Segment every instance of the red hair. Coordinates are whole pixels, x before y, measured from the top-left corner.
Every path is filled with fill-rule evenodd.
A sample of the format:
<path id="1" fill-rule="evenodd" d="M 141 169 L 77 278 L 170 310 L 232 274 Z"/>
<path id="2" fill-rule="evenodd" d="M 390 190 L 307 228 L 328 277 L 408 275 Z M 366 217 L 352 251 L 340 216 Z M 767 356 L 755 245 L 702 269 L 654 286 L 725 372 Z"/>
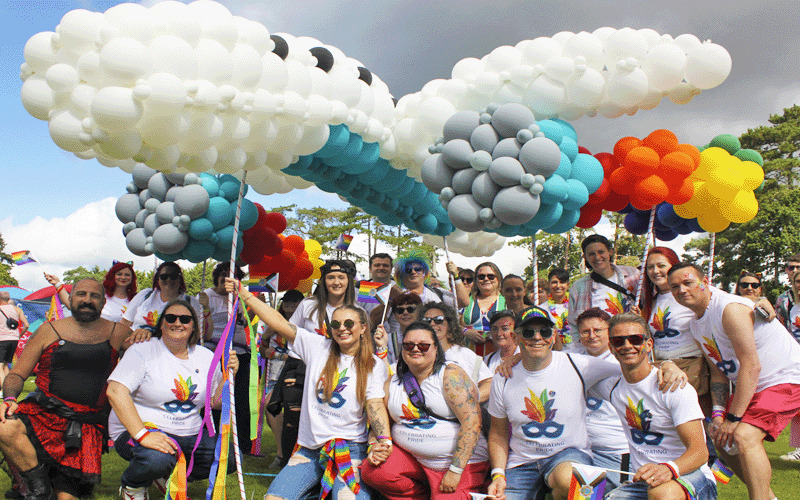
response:
<path id="1" fill-rule="evenodd" d="M 127 286 L 126 291 L 129 301 L 137 294 L 137 276 L 131 264 L 124 262 L 118 262 L 111 267 L 105 276 L 103 282 L 103 286 L 106 296 L 113 296 L 116 287 L 115 278 L 116 273 L 123 269 L 127 268 L 131 271 L 132 275 L 131 283 Z"/>
<path id="2" fill-rule="evenodd" d="M 646 259 L 643 267 L 644 277 L 643 300 L 642 314 L 644 319 L 647 320 L 650 316 L 655 296 L 658 292 L 647 274 L 647 259 Z M 648 253 L 647 258 L 654 254 L 659 254 L 664 256 L 669 262 L 671 266 L 676 264 L 681 261 L 677 254 L 670 248 L 657 246 L 650 249 Z"/>

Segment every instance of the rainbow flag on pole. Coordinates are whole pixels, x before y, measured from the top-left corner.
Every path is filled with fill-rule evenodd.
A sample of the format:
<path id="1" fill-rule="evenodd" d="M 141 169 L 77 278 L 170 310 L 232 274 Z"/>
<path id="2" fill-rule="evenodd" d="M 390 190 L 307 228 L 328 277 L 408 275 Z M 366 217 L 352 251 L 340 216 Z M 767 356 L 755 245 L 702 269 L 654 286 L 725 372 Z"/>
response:
<path id="1" fill-rule="evenodd" d="M 357 300 L 358 302 L 379 304 L 382 302 L 379 300 L 381 288 L 388 285 L 380 282 L 360 281 L 359 290 Z"/>
<path id="2" fill-rule="evenodd" d="M 573 472 L 568 494 L 568 500 L 602 500 L 606 489 L 606 476 L 605 469 L 581 464 L 573 464 Z"/>
<path id="3" fill-rule="evenodd" d="M 723 463 L 718 459 L 717 459 L 712 466 L 711 469 L 717 482 L 723 484 L 728 484 L 734 474 L 732 470 L 730 469 Z"/>
<path id="4" fill-rule="evenodd" d="M 243 282 L 251 293 L 257 293 L 261 292 L 270 293 L 277 293 L 279 286 L 279 273 L 274 273 L 267 276 L 251 276 Z"/>
<path id="5" fill-rule="evenodd" d="M 53 296 L 51 300 L 51 305 L 49 309 L 46 314 L 47 321 L 52 321 L 64 318 L 64 314 L 62 305 L 60 300 L 58 296 L 58 291 Z"/>
<path id="6" fill-rule="evenodd" d="M 11 257 L 15 265 L 19 266 L 30 263 L 36 262 L 30 255 L 30 251 L 22 251 L 12 252 Z"/>
<path id="7" fill-rule="evenodd" d="M 336 250 L 347 251 L 353 239 L 353 236 L 348 234 L 343 233 L 340 234 L 336 244 Z"/>

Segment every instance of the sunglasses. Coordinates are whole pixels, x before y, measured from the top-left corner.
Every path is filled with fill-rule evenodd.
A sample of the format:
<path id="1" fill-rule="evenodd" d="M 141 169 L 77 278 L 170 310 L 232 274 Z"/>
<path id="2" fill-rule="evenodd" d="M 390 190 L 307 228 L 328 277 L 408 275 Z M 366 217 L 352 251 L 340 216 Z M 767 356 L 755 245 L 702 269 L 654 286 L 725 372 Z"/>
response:
<path id="1" fill-rule="evenodd" d="M 185 325 L 189 324 L 192 320 L 192 316 L 187 314 L 185 315 L 180 315 L 168 313 L 164 315 L 164 321 L 167 323 L 172 324 L 176 322 L 176 320 L 180 320 L 180 323 Z"/>
<path id="2" fill-rule="evenodd" d="M 160 280 L 165 281 L 169 280 L 172 281 L 178 280 L 181 276 L 178 274 L 160 274 L 159 277 Z"/>
<path id="3" fill-rule="evenodd" d="M 415 306 L 406 306 L 408 307 L 397 306 L 394 311 L 398 314 L 406 314 L 404 313 L 412 314 L 416 311 L 417 307 Z"/>
<path id="4" fill-rule="evenodd" d="M 800 269 L 800 265 L 787 265 L 786 268 L 787 271 L 793 271 L 799 269 Z"/>
<path id="5" fill-rule="evenodd" d="M 421 266 L 406 266 L 404 270 L 406 274 L 410 274 L 413 272 L 420 273 L 424 273 L 425 269 Z"/>
<path id="6" fill-rule="evenodd" d="M 474 278 L 462 278 L 463 283 L 467 285 L 471 284 L 474 282 Z"/>
<path id="7" fill-rule="evenodd" d="M 759 288 L 761 287 L 761 283 L 747 282 L 740 282 L 739 284 L 739 288 L 744 289 L 751 288 L 756 289 L 754 288 Z"/>
<path id="8" fill-rule="evenodd" d="M 347 329 L 351 329 L 355 326 L 356 322 L 351 319 L 347 319 L 342 322 L 335 320 L 331 321 L 330 324 L 331 328 L 335 330 L 339 330 L 342 326 Z"/>
<path id="9" fill-rule="evenodd" d="M 492 281 L 496 279 L 496 275 L 491 273 L 487 274 L 478 274 L 476 278 L 480 281 L 484 280 L 488 280 Z"/>
<path id="10" fill-rule="evenodd" d="M 627 341 L 633 346 L 641 346 L 645 341 L 645 336 L 640 334 L 634 334 L 636 335 L 618 336 L 609 338 L 609 341 L 615 349 L 619 349 L 623 347 Z"/>
<path id="11" fill-rule="evenodd" d="M 521 334 L 524 339 L 533 339 L 538 332 L 542 339 L 548 339 L 552 337 L 553 331 L 551 327 L 542 327 L 538 328 L 524 328 L 521 330 Z"/>
<path id="12" fill-rule="evenodd" d="M 427 353 L 430 348 L 432 344 L 423 342 L 418 343 L 408 342 L 402 342 L 402 348 L 407 352 L 412 352 L 416 348 L 422 353 Z"/>
<path id="13" fill-rule="evenodd" d="M 423 316 L 422 321 L 428 324 L 433 323 L 437 325 L 441 325 L 445 322 L 445 317 L 441 315 L 438 316 L 432 317 L 424 317 Z"/>

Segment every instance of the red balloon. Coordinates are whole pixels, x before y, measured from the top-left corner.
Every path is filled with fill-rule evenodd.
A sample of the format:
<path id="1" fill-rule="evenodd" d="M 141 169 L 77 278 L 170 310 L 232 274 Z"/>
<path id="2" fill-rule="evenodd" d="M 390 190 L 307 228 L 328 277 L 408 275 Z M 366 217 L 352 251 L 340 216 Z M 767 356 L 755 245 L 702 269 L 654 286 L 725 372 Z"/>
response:
<path id="1" fill-rule="evenodd" d="M 289 235 L 283 242 L 284 249 L 286 249 L 297 255 L 301 254 L 305 249 L 305 244 L 303 238 L 297 235 Z"/>
<path id="2" fill-rule="evenodd" d="M 266 227 L 265 225 L 267 217 L 267 213 L 263 206 L 258 203 L 254 203 L 258 212 L 258 218 L 255 226 L 253 227 L 258 227 L 262 229 Z"/>
<path id="3" fill-rule="evenodd" d="M 600 186 L 594 193 L 589 196 L 589 199 L 586 205 L 596 206 L 599 208 L 602 203 L 608 196 L 611 191 L 609 179 L 604 178 Z"/>
<path id="4" fill-rule="evenodd" d="M 588 210 L 586 206 L 581 208 L 581 214 L 579 219 L 575 226 L 587 229 L 595 226 L 600 220 L 602 216 L 602 209 L 593 207 Z"/>
<path id="5" fill-rule="evenodd" d="M 630 195 L 635 184 L 635 180 L 630 173 L 629 170 L 623 167 L 612 172 L 610 176 L 610 187 L 613 192 L 624 195 Z"/>
<path id="6" fill-rule="evenodd" d="M 582 146 L 579 146 L 578 149 L 579 149 L 579 153 L 591 155 L 593 154 L 586 148 Z"/>
<path id="7" fill-rule="evenodd" d="M 674 133 L 665 129 L 661 129 L 653 132 L 643 140 L 643 145 L 654 150 L 660 158 L 671 152 L 675 151 L 678 146 L 678 140 Z"/>
<path id="8" fill-rule="evenodd" d="M 629 136 L 621 139 L 615 144 L 613 153 L 616 158 L 619 162 L 624 164 L 627 155 L 629 151 L 633 149 L 642 145 L 642 141 L 638 138 Z"/>
<path id="9" fill-rule="evenodd" d="M 249 272 L 250 276 L 265 276 L 276 272 L 279 263 L 277 258 L 267 256 L 260 262 L 256 264 L 251 264 L 249 267 Z"/>
<path id="10" fill-rule="evenodd" d="M 630 202 L 633 207 L 642 210 L 649 210 L 655 205 L 663 201 L 666 197 L 669 191 L 668 187 L 662 178 L 655 175 L 651 175 L 636 184 L 630 197 Z"/>
<path id="11" fill-rule="evenodd" d="M 624 195 L 611 191 L 608 196 L 605 200 L 602 206 L 603 209 L 609 211 L 617 212 L 625 208 L 629 203 L 629 197 L 626 195 Z"/>
<path id="12" fill-rule="evenodd" d="M 273 229 L 269 228 L 265 228 L 264 231 L 265 237 L 264 241 L 265 249 L 265 254 L 268 256 L 276 256 L 280 254 L 283 249 L 283 242 L 278 235 Z"/>
<path id="13" fill-rule="evenodd" d="M 613 154 L 605 152 L 601 152 L 594 156 L 600 162 L 603 167 L 604 171 L 604 175 L 607 179 L 613 171 L 621 167 L 621 166 L 618 160 Z"/>
<path id="14" fill-rule="evenodd" d="M 279 276 L 279 291 L 284 291 L 297 288 L 300 280 L 294 277 L 292 277 L 287 274 L 281 273 Z"/>
<path id="15" fill-rule="evenodd" d="M 253 228 L 243 233 L 243 246 L 240 258 L 249 265 L 250 265 L 260 262 L 265 256 L 265 247 L 264 243 L 265 237 L 265 233 L 260 230 L 252 231 Z"/>
<path id="16" fill-rule="evenodd" d="M 289 273 L 291 269 L 295 267 L 297 261 L 297 257 L 294 253 L 284 247 L 279 256 L 275 257 L 279 262 L 280 268 L 278 271 L 282 274 L 285 273 Z"/>
<path id="17" fill-rule="evenodd" d="M 285 217 L 281 213 L 275 212 L 266 214 L 265 222 L 265 226 L 271 228 L 277 233 L 281 233 L 285 230 L 287 226 L 287 222 Z"/>
<path id="18" fill-rule="evenodd" d="M 308 278 L 313 273 L 314 267 L 310 260 L 306 259 L 298 259 L 294 269 L 296 270 L 295 276 L 300 280 Z"/>
<path id="19" fill-rule="evenodd" d="M 688 202 L 694 196 L 694 182 L 690 179 L 686 178 L 682 183 L 675 187 L 671 188 L 666 200 L 668 202 L 673 205 L 680 205 Z"/>

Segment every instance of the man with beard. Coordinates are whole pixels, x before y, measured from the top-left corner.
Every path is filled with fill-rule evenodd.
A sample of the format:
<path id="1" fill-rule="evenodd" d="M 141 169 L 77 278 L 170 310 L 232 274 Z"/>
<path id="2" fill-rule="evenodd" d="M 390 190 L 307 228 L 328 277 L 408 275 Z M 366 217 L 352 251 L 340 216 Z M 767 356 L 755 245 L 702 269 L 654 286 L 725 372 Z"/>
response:
<path id="1" fill-rule="evenodd" d="M 95 484 L 100 484 L 101 454 L 107 443 L 106 429 L 108 417 L 106 390 L 107 378 L 117 364 L 118 352 L 131 333 L 126 326 L 100 318 L 106 297 L 102 284 L 87 278 L 74 285 L 69 303 L 74 316 L 43 324 L 31 337 L 24 351 L 4 382 L 4 404 L 0 405 L 0 448 L 9 462 L 19 470 L 28 487 L 27 500 L 52 500 L 57 493 L 60 500 L 89 496 Z M 32 373 L 37 364 L 36 389 L 18 404 L 16 398 L 22 391 L 24 382 Z"/>

